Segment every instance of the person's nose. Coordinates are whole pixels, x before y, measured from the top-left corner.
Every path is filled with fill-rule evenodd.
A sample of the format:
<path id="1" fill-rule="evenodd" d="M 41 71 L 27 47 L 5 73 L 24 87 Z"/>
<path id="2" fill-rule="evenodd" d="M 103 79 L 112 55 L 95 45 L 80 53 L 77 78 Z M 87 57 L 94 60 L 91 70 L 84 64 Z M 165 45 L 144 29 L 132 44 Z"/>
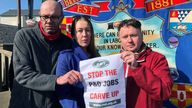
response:
<path id="1" fill-rule="evenodd" d="M 50 17 L 46 19 L 46 22 L 49 23 L 53 22 L 53 19 Z"/>
<path id="2" fill-rule="evenodd" d="M 50 22 L 51 22 L 51 18 L 49 18 L 45 21 Z"/>
<path id="3" fill-rule="evenodd" d="M 87 34 L 86 30 L 83 30 L 82 35 L 84 36 L 88 35 Z"/>
<path id="4" fill-rule="evenodd" d="M 131 36 L 128 36 L 127 40 L 128 42 L 132 42 L 132 40 Z"/>

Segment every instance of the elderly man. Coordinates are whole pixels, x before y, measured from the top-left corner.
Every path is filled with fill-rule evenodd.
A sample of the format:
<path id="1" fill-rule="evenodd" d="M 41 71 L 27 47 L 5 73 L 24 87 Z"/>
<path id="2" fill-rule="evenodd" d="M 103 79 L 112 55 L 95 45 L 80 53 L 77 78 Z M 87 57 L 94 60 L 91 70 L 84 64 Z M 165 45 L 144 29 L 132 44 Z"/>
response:
<path id="1" fill-rule="evenodd" d="M 170 76 L 168 64 L 165 57 L 161 54 L 153 51 L 143 43 L 143 35 L 141 31 L 141 24 L 138 20 L 132 19 L 128 19 L 130 20 L 125 20 L 121 22 L 118 28 L 118 33 L 122 48 L 121 51 L 121 56 L 124 61 L 125 73 L 125 77 L 127 77 L 126 96 L 126 104 L 127 108 L 162 108 L 163 102 L 163 100 L 168 99 L 171 94 L 171 90 L 173 82 Z"/>
<path id="2" fill-rule="evenodd" d="M 57 1 L 49 0 L 42 3 L 39 14 L 40 14 L 40 21 L 35 27 L 22 29 L 17 32 L 14 40 L 13 55 L 14 79 L 9 108 L 59 108 L 61 107 L 55 94 L 55 88 L 59 85 L 65 84 L 64 77 L 57 77 L 55 74 L 56 63 L 58 55 L 61 50 L 71 48 L 71 41 L 68 37 L 61 34 L 61 30 L 59 28 L 61 22 L 63 17 L 62 7 Z"/>

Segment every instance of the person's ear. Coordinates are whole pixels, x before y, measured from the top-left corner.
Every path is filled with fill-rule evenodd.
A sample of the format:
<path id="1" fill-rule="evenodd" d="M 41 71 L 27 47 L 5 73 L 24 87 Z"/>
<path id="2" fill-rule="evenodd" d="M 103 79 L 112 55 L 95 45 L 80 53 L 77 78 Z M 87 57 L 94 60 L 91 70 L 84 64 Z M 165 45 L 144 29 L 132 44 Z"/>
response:
<path id="1" fill-rule="evenodd" d="M 117 32 L 117 37 L 119 37 L 119 32 Z"/>
<path id="2" fill-rule="evenodd" d="M 119 32 L 117 32 L 117 37 L 119 40 L 119 42 L 121 42 L 119 36 Z"/>
<path id="3" fill-rule="evenodd" d="M 64 18 L 62 15 L 59 19 L 59 21 L 61 24 Z"/>
<path id="4" fill-rule="evenodd" d="M 120 44 L 121 42 L 121 41 L 118 37 Z"/>

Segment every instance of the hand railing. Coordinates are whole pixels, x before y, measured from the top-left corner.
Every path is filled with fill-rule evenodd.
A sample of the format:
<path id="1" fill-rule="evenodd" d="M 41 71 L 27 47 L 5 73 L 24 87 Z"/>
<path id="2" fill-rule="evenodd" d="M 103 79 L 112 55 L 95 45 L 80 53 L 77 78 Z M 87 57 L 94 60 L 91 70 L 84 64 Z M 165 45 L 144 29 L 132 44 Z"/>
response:
<path id="1" fill-rule="evenodd" d="M 6 88 L 5 87 L 7 88 L 8 84 L 8 73 L 11 60 L 11 58 L 12 52 L 7 50 L 0 49 L 0 61 L 1 59 L 0 66 L 0 91 L 2 91 Z"/>

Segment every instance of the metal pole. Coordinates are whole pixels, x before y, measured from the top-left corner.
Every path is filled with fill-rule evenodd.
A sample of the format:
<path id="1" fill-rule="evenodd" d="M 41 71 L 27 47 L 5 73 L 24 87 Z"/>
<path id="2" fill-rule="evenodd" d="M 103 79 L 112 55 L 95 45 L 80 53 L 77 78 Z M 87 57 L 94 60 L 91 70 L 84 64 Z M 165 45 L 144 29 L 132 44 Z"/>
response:
<path id="1" fill-rule="evenodd" d="M 29 19 L 33 19 L 33 0 L 28 0 L 28 11 L 29 13 L 28 12 Z"/>
<path id="2" fill-rule="evenodd" d="M 18 17 L 18 29 L 21 29 L 21 4 L 20 0 L 17 0 L 18 4 L 18 11 L 17 9 Z"/>

